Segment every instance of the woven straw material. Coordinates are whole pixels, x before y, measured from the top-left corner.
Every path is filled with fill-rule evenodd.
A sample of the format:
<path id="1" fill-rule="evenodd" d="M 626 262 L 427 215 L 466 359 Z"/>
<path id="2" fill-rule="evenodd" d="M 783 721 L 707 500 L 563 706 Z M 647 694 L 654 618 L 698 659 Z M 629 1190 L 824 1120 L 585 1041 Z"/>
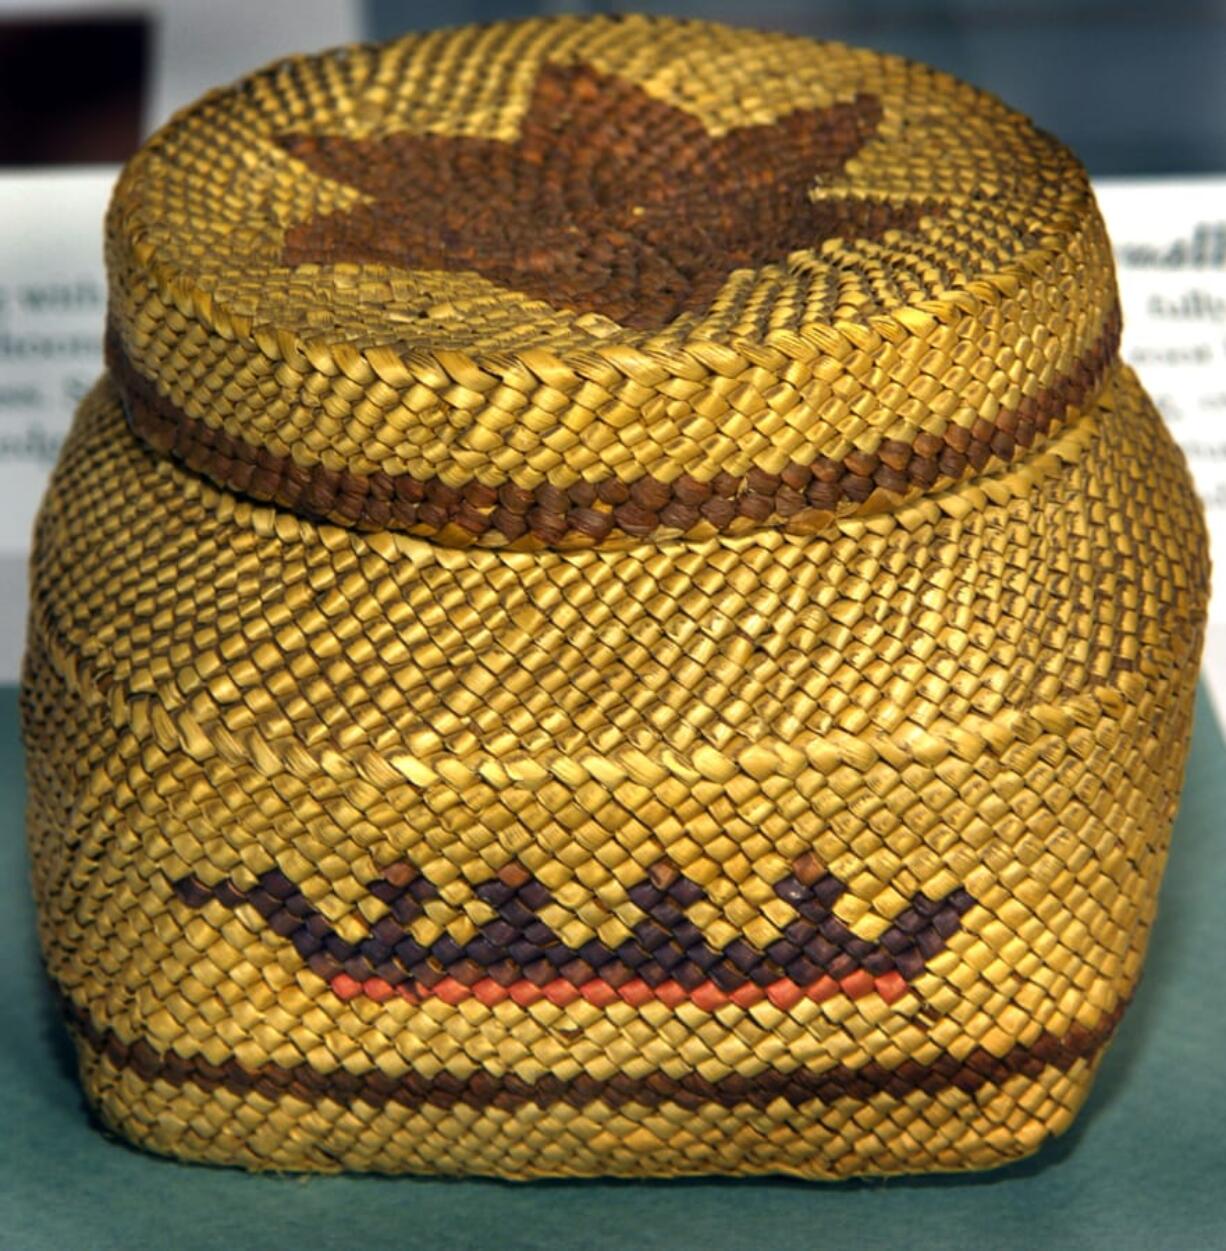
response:
<path id="1" fill-rule="evenodd" d="M 994 100 L 920 66 L 849 49 L 707 26 L 570 21 L 454 32 L 313 60 L 291 60 L 183 115 L 129 165 L 110 213 L 111 361 L 125 381 L 138 434 L 224 485 L 341 523 L 401 529 L 451 544 L 587 545 L 624 539 L 742 533 L 766 524 L 811 534 L 846 512 L 874 512 L 1034 443 L 1097 383 L 1118 333 L 1109 248 L 1083 173 L 1068 153 Z"/>
<path id="2" fill-rule="evenodd" d="M 152 1151 L 255 1168 L 559 1175 L 783 1172 L 813 1178 L 996 1166 L 1028 1153 L 1073 1118 L 1140 974 L 1185 761 L 1209 577 L 1204 524 L 1181 456 L 1117 349 L 1118 314 L 1108 246 L 1082 171 L 1064 150 L 994 100 L 923 68 L 865 52 L 700 24 L 570 19 L 449 32 L 281 63 L 179 115 L 125 170 L 108 220 L 110 370 L 82 405 L 37 522 L 23 710 L 40 938 L 79 1050 L 85 1087 L 107 1124 Z"/>

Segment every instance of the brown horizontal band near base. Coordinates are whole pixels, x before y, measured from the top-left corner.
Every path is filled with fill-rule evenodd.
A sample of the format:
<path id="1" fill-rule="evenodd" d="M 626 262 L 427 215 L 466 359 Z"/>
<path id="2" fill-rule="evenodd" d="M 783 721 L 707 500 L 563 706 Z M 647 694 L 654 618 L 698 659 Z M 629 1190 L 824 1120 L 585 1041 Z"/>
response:
<path id="1" fill-rule="evenodd" d="M 346 1106 L 359 1102 L 378 1109 L 393 1103 L 412 1109 L 424 1106 L 447 1108 L 460 1104 L 480 1108 L 491 1106 L 509 1110 L 530 1104 L 543 1108 L 559 1102 L 580 1108 L 598 1100 L 610 1107 L 676 1105 L 692 1109 L 713 1103 L 729 1108 L 742 1105 L 764 1108 L 780 1098 L 797 1107 L 815 1100 L 827 1105 L 848 1098 L 863 1101 L 884 1093 L 900 1100 L 918 1091 L 931 1096 L 952 1088 L 971 1094 L 987 1085 L 1000 1085 L 1019 1074 L 1036 1079 L 1048 1066 L 1067 1072 L 1075 1062 L 1092 1059 L 1109 1041 L 1127 1006 L 1123 1000 L 1091 1030 L 1075 1023 L 1063 1036 L 1045 1030 L 1032 1044 L 1018 1044 L 998 1058 L 980 1046 L 961 1059 L 943 1051 L 927 1065 L 908 1059 L 892 1070 L 874 1062 L 856 1068 L 840 1064 L 821 1070 L 768 1068 L 751 1076 L 733 1074 L 714 1082 L 692 1072 L 679 1079 L 659 1070 L 639 1079 L 622 1073 L 604 1080 L 583 1074 L 568 1080 L 549 1074 L 530 1083 L 512 1074 L 497 1075 L 481 1070 L 464 1079 L 443 1071 L 431 1078 L 413 1071 L 394 1078 L 377 1069 L 358 1075 L 341 1068 L 325 1073 L 304 1063 L 290 1067 L 270 1062 L 249 1070 L 233 1058 L 216 1065 L 199 1056 L 183 1057 L 173 1051 L 161 1052 L 144 1040 L 125 1044 L 112 1029 L 97 1027 L 87 1011 L 63 997 L 65 1012 L 78 1038 L 120 1070 L 130 1070 L 146 1082 L 158 1081 L 241 1094 L 254 1090 L 271 1099 L 292 1096 L 309 1103 L 327 1099 Z"/>
<path id="2" fill-rule="evenodd" d="M 848 503 L 863 507 L 881 489 L 900 498 L 912 491 L 962 479 L 982 470 L 993 457 L 1008 463 L 1094 396 L 1117 354 L 1121 324 L 1118 304 L 1107 315 L 1098 339 L 1064 376 L 990 423 L 980 419 L 968 428 L 950 422 L 941 438 L 922 430 L 911 443 L 885 439 L 874 454 L 854 450 L 840 462 L 821 455 L 809 464 L 792 463 L 777 475 L 754 468 L 741 477 L 721 472 L 705 483 L 685 474 L 668 483 L 646 474 L 630 483 L 617 478 L 577 483 L 565 489 L 547 483 L 530 490 L 507 482 L 496 488 L 474 480 L 460 487 L 403 474 L 360 474 L 301 464 L 188 415 L 130 362 L 112 321 L 106 339 L 106 359 L 121 393 L 129 425 L 142 441 L 223 487 L 289 509 L 306 517 L 364 529 L 391 529 L 431 536 L 445 530 L 485 545 L 522 543 L 561 547 L 587 546 L 611 537 L 647 538 L 658 531 L 677 536 L 703 527 L 714 532 L 789 525 L 801 514 L 822 515 Z"/>

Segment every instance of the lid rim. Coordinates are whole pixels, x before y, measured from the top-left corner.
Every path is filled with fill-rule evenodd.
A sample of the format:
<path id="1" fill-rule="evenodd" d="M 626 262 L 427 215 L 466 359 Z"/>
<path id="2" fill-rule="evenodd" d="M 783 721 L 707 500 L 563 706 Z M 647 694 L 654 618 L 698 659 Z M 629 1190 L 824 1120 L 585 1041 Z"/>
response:
<path id="1" fill-rule="evenodd" d="M 108 323 L 104 352 L 131 430 L 143 443 L 225 489 L 286 508 L 306 518 L 356 529 L 401 531 L 445 545 L 574 549 L 621 542 L 742 536 L 766 528 L 800 536 L 815 533 L 835 521 L 890 513 L 928 494 L 971 482 L 995 463 L 1007 465 L 1018 455 L 1040 448 L 1051 434 L 1090 406 L 1118 360 L 1122 315 L 1115 303 L 1090 349 L 1053 383 L 1023 398 L 1018 407 L 1000 411 L 993 423 L 946 424 L 942 438 L 922 431 L 911 444 L 883 440 L 874 454 L 854 450 L 839 461 L 823 455 L 808 463 L 789 461 L 778 474 L 752 467 L 742 475 L 718 473 L 705 482 L 684 474 L 667 482 L 649 474 L 578 482 L 565 489 L 546 482 L 530 490 L 508 479 L 496 487 L 475 476 L 457 487 L 443 478 L 331 469 L 320 460 L 311 465 L 228 433 L 221 425 L 191 416 L 132 363 L 113 320 Z"/>
<path id="2" fill-rule="evenodd" d="M 658 536 L 740 534 L 769 526 L 806 534 L 836 518 L 885 512 L 1031 443 L 1090 395 L 1118 347 L 1118 309 L 1110 247 L 1084 171 L 1069 152 L 989 94 L 893 56 L 704 24 L 594 18 L 515 22 L 279 61 L 168 124 L 127 166 L 107 217 L 111 361 L 138 434 L 224 485 L 345 526 L 401 529 L 449 545 L 579 547 Z M 677 314 L 648 254 L 655 247 L 706 304 Z M 497 227 L 518 204 L 529 216 L 505 239 Z M 629 313 L 589 322 L 602 300 Z M 686 195 L 669 200 L 672 173 Z"/>

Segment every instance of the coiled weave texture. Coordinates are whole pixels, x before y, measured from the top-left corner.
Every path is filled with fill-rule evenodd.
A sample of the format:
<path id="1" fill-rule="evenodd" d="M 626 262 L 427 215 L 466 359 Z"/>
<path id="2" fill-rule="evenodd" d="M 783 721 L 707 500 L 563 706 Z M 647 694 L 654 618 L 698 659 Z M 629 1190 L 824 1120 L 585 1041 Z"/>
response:
<path id="1" fill-rule="evenodd" d="M 993 1166 L 1020 1157 L 1071 1121 L 1139 976 L 1182 776 L 1208 587 L 1204 526 L 1179 453 L 1117 350 L 1118 314 L 1108 244 L 1082 172 L 1067 152 L 992 99 L 914 64 L 830 45 L 689 23 L 568 19 L 454 31 L 283 62 L 179 115 L 124 171 L 108 222 L 110 372 L 83 403 L 38 520 L 23 711 L 30 775 L 30 835 L 43 948 L 79 1048 L 85 1087 L 109 1125 L 156 1152 L 256 1168 L 477 1172 L 508 1176 L 783 1172 L 815 1177 Z"/>

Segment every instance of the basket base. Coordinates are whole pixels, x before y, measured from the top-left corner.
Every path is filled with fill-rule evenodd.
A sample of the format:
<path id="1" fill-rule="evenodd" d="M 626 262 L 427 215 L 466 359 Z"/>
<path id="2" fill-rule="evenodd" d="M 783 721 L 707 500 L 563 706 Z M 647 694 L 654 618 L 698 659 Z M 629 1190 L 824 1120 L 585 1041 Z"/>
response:
<path id="1" fill-rule="evenodd" d="M 900 1096 L 883 1089 L 865 1099 L 756 1100 L 728 1106 L 691 1097 L 536 1101 L 531 1097 L 499 1099 L 484 1106 L 441 1096 L 423 1102 L 386 1080 L 386 1094 L 324 1095 L 291 1083 L 284 1089 L 237 1088 L 224 1067 L 197 1061 L 158 1062 L 148 1044 L 136 1044 L 122 1057 L 74 1029 L 85 1090 L 106 1125 L 139 1148 L 177 1159 L 266 1171 L 481 1175 L 511 1179 L 612 1176 L 786 1175 L 813 1180 L 989 1169 L 1012 1163 L 1035 1152 L 1048 1138 L 1065 1131 L 1084 1102 L 1105 1049 L 1105 1038 L 1087 1054 L 1053 1064 L 1034 1063 L 999 1083 L 983 1082 L 975 1090 L 933 1081 Z"/>

